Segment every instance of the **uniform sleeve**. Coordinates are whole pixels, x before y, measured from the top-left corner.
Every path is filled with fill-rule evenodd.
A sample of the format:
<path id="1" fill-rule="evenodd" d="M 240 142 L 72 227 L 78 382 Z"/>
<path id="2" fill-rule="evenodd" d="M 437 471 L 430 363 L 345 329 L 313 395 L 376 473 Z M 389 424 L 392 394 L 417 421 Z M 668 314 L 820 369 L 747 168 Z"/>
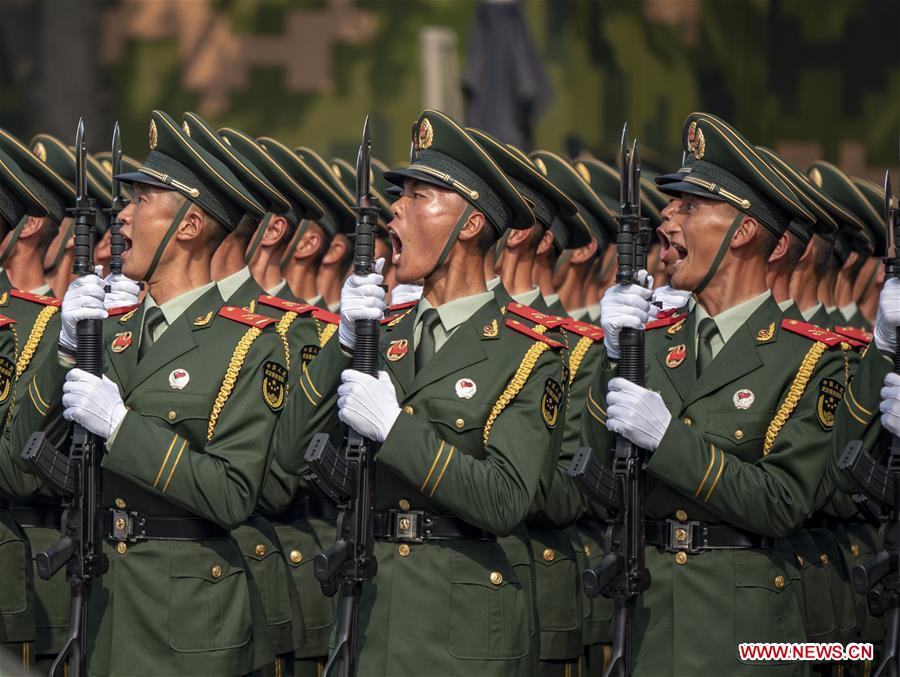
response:
<path id="1" fill-rule="evenodd" d="M 304 453 L 314 434 L 332 430 L 338 424 L 337 393 L 341 372 L 351 366 L 352 358 L 343 352 L 335 334 L 301 373 L 298 383 L 292 385 L 273 440 L 276 461 L 286 473 L 301 474 L 305 468 Z"/>
<path id="2" fill-rule="evenodd" d="M 235 528 L 248 518 L 256 505 L 269 464 L 269 449 L 277 418 L 263 398 L 265 362 L 274 362 L 280 365 L 283 361 L 283 348 L 274 335 L 266 332 L 255 341 L 242 367 L 230 397 L 222 408 L 211 439 L 203 445 L 197 445 L 135 411 L 129 410 L 103 462 L 103 467 L 132 481 L 195 514 L 206 518 L 226 528 Z"/>
<path id="3" fill-rule="evenodd" d="M 707 507 L 728 523 L 755 533 L 775 537 L 787 537 L 819 507 L 816 499 L 823 495 L 820 485 L 824 481 L 832 432 L 820 425 L 817 407 L 822 381 L 826 379 L 844 382 L 844 361 L 839 351 L 828 351 L 820 358 L 796 407 L 779 431 L 769 452 L 754 462 L 747 462 L 704 439 L 700 431 L 673 417 L 658 448 L 645 464 L 646 471 L 655 478 Z"/>
<path id="4" fill-rule="evenodd" d="M 277 460 L 273 458 L 270 468 L 265 477 L 258 504 L 261 511 L 268 515 L 277 515 L 285 511 L 292 503 L 301 480 L 299 476 L 288 473 L 281 467 Z"/>
<path id="5" fill-rule="evenodd" d="M 541 402 L 547 379 L 560 379 L 561 363 L 558 355 L 545 351 L 521 390 L 495 420 L 484 449 L 472 454 L 456 448 L 444 440 L 428 422 L 414 415 L 402 412 L 378 452 L 377 463 L 389 466 L 424 494 L 467 522 L 497 535 L 507 535 L 526 518 L 553 450 L 553 430 L 544 421 L 541 411 Z"/>

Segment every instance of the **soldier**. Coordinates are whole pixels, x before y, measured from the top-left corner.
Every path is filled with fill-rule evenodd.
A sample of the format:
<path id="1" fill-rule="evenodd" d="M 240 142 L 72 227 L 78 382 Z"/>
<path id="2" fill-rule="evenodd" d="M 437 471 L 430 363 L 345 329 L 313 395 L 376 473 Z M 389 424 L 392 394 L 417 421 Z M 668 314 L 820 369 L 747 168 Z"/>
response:
<path id="1" fill-rule="evenodd" d="M 253 203 L 253 198 L 226 167 L 187 137 L 169 116 L 154 110 L 150 127 L 150 153 L 139 171 L 118 177 L 134 185 L 134 200 L 121 214 L 125 243 L 123 274 L 147 281 L 148 294 L 140 305 L 114 311 L 104 322 L 104 349 L 107 375 L 100 379 L 70 366 L 77 320 L 105 317 L 103 281 L 95 276 L 80 277 L 71 285 L 63 304 L 59 359 L 46 359 L 31 386 L 42 397 L 30 398 L 13 422 L 13 439 L 26 435 L 64 408 L 63 416 L 107 440 L 102 488 L 107 524 L 103 549 L 109 560 L 109 571 L 95 584 L 87 607 L 90 640 L 89 672 L 99 675 L 209 674 L 242 675 L 273 660 L 259 595 L 230 530 L 245 522 L 254 508 L 269 461 L 268 444 L 285 397 L 284 348 L 272 328 L 275 320 L 224 305 L 210 275 L 210 259 L 215 249 Z M 63 389 L 62 401 L 53 395 Z"/>
<path id="2" fill-rule="evenodd" d="M 875 264 L 868 274 L 861 275 L 854 286 L 854 295 L 857 299 L 858 309 L 856 314 L 848 319 L 848 325 L 855 327 L 870 330 L 876 315 L 880 289 L 884 281 L 884 268 L 875 257 Z M 854 183 L 876 212 L 880 214 L 883 209 L 884 189 L 865 179 L 852 177 Z"/>
<path id="3" fill-rule="evenodd" d="M 647 325 L 647 389 L 616 377 L 619 331 L 624 327 L 643 328 L 649 319 L 649 289 L 635 285 L 616 285 L 604 295 L 602 315 L 606 353 L 589 397 L 585 433 L 595 452 L 607 457 L 613 432 L 646 450 L 646 562 L 653 581 L 638 603 L 635 621 L 634 674 L 804 674 L 803 665 L 741 662 L 737 649 L 738 643 L 804 641 L 806 635 L 795 586 L 800 581 L 793 554 L 775 539 L 792 534 L 815 508 L 827 459 L 823 458 L 842 391 L 844 359 L 829 347 L 841 341 L 784 318 L 765 286 L 765 265 L 791 217 L 811 221 L 813 217 L 742 136 L 715 116 L 695 112 L 686 119 L 683 135 L 688 160 L 673 182 L 659 181 L 662 191 L 682 199 L 683 220 L 663 225 L 675 260 L 671 265 L 673 287 L 693 291 L 697 301 L 690 310 Z M 722 618 L 734 621 L 723 632 Z"/>

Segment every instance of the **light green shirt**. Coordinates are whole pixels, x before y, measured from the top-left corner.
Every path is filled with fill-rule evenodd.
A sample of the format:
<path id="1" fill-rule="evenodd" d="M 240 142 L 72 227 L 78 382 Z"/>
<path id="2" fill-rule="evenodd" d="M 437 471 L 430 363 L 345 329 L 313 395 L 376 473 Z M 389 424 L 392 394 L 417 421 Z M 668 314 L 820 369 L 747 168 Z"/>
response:
<path id="1" fill-rule="evenodd" d="M 164 319 L 155 329 L 153 335 L 154 342 L 158 341 L 168 327 L 176 320 L 199 298 L 217 283 L 211 282 L 199 287 L 193 289 L 167 301 L 158 307 L 162 310 Z M 146 313 L 149 309 L 158 305 L 149 293 L 144 300 L 145 306 L 144 313 Z"/>
<path id="2" fill-rule="evenodd" d="M 568 314 L 574 319 L 579 321 L 585 319 L 589 312 L 591 307 L 582 307 L 584 308 L 575 309 Z"/>
<path id="3" fill-rule="evenodd" d="M 759 307 L 771 296 L 771 292 L 767 290 L 759 295 L 725 310 L 712 318 L 715 322 L 718 332 L 711 340 L 712 355 L 713 359 L 727 342 Z M 696 310 L 696 327 L 704 319 L 710 316 L 698 302 Z M 694 345 L 696 354 L 698 338 L 695 330 Z"/>
<path id="4" fill-rule="evenodd" d="M 587 308 L 587 318 L 592 322 L 596 323 L 600 316 L 600 304 L 599 303 L 592 305 Z"/>
<path id="5" fill-rule="evenodd" d="M 540 291 L 538 287 L 533 287 L 531 290 L 512 296 L 513 300 L 525 306 L 530 306 L 538 298 Z"/>
<path id="6" fill-rule="evenodd" d="M 269 296 L 276 296 L 285 288 L 286 284 L 286 280 L 282 278 L 281 282 L 271 289 L 266 292 Z"/>
<path id="7" fill-rule="evenodd" d="M 486 303 L 490 301 L 494 296 L 493 292 L 489 290 L 482 293 L 458 298 L 443 304 L 436 309 L 440 320 L 434 331 L 435 335 L 435 353 L 447 342 L 457 328 L 469 319 Z M 423 297 L 419 302 L 417 310 L 416 323 L 414 329 L 414 343 L 416 347 L 421 337 L 422 327 L 421 317 L 425 310 L 432 308 L 431 304 Z"/>
<path id="8" fill-rule="evenodd" d="M 842 315 L 846 321 L 850 320 L 858 310 L 858 306 L 856 302 L 851 302 L 848 304 L 840 307 L 839 309 Z"/>
<path id="9" fill-rule="evenodd" d="M 548 296 L 544 297 L 544 300 L 547 305 L 550 306 L 557 302 L 559 299 L 559 294 L 555 293 Z"/>
<path id="10" fill-rule="evenodd" d="M 223 278 L 216 283 L 223 298 L 226 302 L 247 280 L 249 280 L 251 276 L 250 269 L 246 266 L 236 272 Z"/>
<path id="11" fill-rule="evenodd" d="M 489 291 L 493 291 L 501 284 L 501 280 L 499 276 L 495 276 L 486 282 L 486 286 Z"/>
<path id="12" fill-rule="evenodd" d="M 51 289 L 49 285 L 45 284 L 29 291 L 29 293 L 46 296 L 51 295 Z"/>
<path id="13" fill-rule="evenodd" d="M 318 305 L 320 302 L 322 298 L 321 294 L 319 294 L 307 300 L 306 299 L 306 303 L 310 305 Z"/>
<path id="14" fill-rule="evenodd" d="M 784 301 L 780 302 L 777 304 L 779 307 L 783 312 L 793 305 L 793 303 L 794 303 L 792 299 L 787 299 Z"/>
<path id="15" fill-rule="evenodd" d="M 340 301 L 331 304 L 327 304 L 327 309 L 332 313 L 338 313 L 340 308 Z"/>
<path id="16" fill-rule="evenodd" d="M 801 311 L 801 314 L 804 320 L 808 322 L 819 310 L 823 304 L 819 303 L 811 308 L 805 311 Z"/>

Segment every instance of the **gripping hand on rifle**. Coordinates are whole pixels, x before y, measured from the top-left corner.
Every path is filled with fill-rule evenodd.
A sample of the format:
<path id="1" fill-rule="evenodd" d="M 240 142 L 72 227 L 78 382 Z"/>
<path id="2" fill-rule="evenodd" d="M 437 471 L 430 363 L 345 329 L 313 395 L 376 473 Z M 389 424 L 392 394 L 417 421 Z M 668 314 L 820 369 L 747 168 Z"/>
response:
<path id="1" fill-rule="evenodd" d="M 70 284 L 63 300 L 61 312 L 61 327 L 59 339 L 60 348 L 65 352 L 74 353 L 77 347 L 76 330 L 77 323 L 82 320 L 102 320 L 108 316 L 104 306 L 104 281 L 96 275 L 86 275 L 77 278 Z"/>
<path id="2" fill-rule="evenodd" d="M 637 274 L 638 284 L 616 284 L 608 289 L 601 301 L 601 324 L 605 332 L 604 341 L 610 359 L 618 359 L 620 355 L 618 339 L 620 331 L 624 328 L 642 329 L 652 316 L 652 307 L 650 302 L 652 294 L 652 279 L 644 269 Z"/>
<path id="3" fill-rule="evenodd" d="M 375 262 L 375 272 L 368 275 L 361 275 L 353 274 L 344 283 L 341 293 L 339 333 L 339 338 L 341 345 L 350 350 L 354 350 L 356 341 L 355 328 L 355 320 L 382 320 L 385 308 L 382 270 L 385 261 L 382 257 Z"/>
<path id="4" fill-rule="evenodd" d="M 885 281 L 880 297 L 874 330 L 874 340 L 877 348 L 881 351 L 892 355 L 897 349 L 896 329 L 900 324 L 900 278 L 890 278 Z"/>
<path id="5" fill-rule="evenodd" d="M 63 391 L 62 403 L 65 408 L 63 414 L 65 419 L 77 423 L 92 433 L 107 440 L 119 426 L 127 412 L 116 384 L 105 376 L 100 378 L 80 369 L 72 369 L 67 373 Z"/>
<path id="6" fill-rule="evenodd" d="M 108 290 L 105 295 L 104 300 L 104 308 L 108 309 L 134 305 L 138 303 L 141 287 L 139 283 L 127 277 L 121 273 L 110 273 L 104 280 L 104 285 Z"/>
<path id="7" fill-rule="evenodd" d="M 884 382 L 884 386 L 880 393 L 882 400 L 880 404 L 881 420 L 883 427 L 896 436 L 900 436 L 900 375 L 891 372 L 886 375 Z"/>
<path id="8" fill-rule="evenodd" d="M 377 379 L 357 370 L 347 369 L 342 372 L 342 384 L 338 389 L 338 407 L 340 420 L 350 426 L 361 435 L 380 443 L 385 440 L 401 412 L 397 399 L 396 391 L 387 373 L 381 370 Z"/>
<path id="9" fill-rule="evenodd" d="M 658 447 L 671 421 L 671 414 L 662 398 L 659 394 L 620 377 L 610 379 L 607 397 L 607 427 L 610 431 L 622 435 L 638 447 L 652 451 Z"/>

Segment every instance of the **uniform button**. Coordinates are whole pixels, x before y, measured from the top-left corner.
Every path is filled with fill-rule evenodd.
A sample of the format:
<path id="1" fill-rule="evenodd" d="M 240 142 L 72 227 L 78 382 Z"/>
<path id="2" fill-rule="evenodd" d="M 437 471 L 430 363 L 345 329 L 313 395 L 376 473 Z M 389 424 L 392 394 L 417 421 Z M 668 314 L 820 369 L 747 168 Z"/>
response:
<path id="1" fill-rule="evenodd" d="M 691 417 L 687 416 L 682 419 L 683 423 L 689 426 L 693 426 L 693 421 Z"/>
<path id="2" fill-rule="evenodd" d="M 217 579 L 221 577 L 222 573 L 222 568 L 218 565 L 214 565 L 211 570 L 212 577 Z"/>
<path id="3" fill-rule="evenodd" d="M 399 545 L 398 550 L 399 555 L 403 557 L 407 557 L 410 553 L 410 546 L 404 543 Z"/>
<path id="4" fill-rule="evenodd" d="M 741 440 L 744 436 L 744 432 L 739 429 L 735 431 L 734 436 L 737 440 Z"/>
<path id="5" fill-rule="evenodd" d="M 462 418 L 458 418 L 455 422 L 456 427 L 461 429 L 465 424 L 465 422 Z"/>
<path id="6" fill-rule="evenodd" d="M 398 503 L 399 508 L 403 511 L 407 511 L 410 510 L 411 505 L 409 501 L 406 499 L 400 499 Z"/>
<path id="7" fill-rule="evenodd" d="M 256 556 L 261 557 L 265 555 L 266 549 L 264 545 L 262 544 L 258 544 L 257 546 L 256 544 L 255 552 Z"/>
<path id="8" fill-rule="evenodd" d="M 543 551 L 543 559 L 548 562 L 552 562 L 555 558 L 555 553 L 553 549 L 548 548 Z"/>
<path id="9" fill-rule="evenodd" d="M 860 552 L 860 548 L 858 544 L 852 544 L 851 547 L 851 551 L 854 556 L 859 556 Z"/>
<path id="10" fill-rule="evenodd" d="M 120 554 L 125 554 L 127 550 L 127 544 L 123 542 L 119 542 L 117 545 L 117 552 Z"/>
<path id="11" fill-rule="evenodd" d="M 406 414 L 413 415 L 415 410 L 414 411 L 414 407 L 410 405 L 406 405 L 403 409 L 403 410 Z"/>
<path id="12" fill-rule="evenodd" d="M 585 556 L 590 557 L 591 555 L 591 550 L 589 545 L 585 545 L 584 548 L 584 552 Z"/>
<path id="13" fill-rule="evenodd" d="M 675 513 L 675 516 L 677 520 L 682 522 L 687 521 L 688 517 L 687 513 L 682 509 L 678 509 Z"/>
<path id="14" fill-rule="evenodd" d="M 167 417 L 169 421 L 173 421 L 177 418 L 177 414 L 174 410 L 170 410 L 167 415 Z"/>
<path id="15" fill-rule="evenodd" d="M 296 564 L 302 562 L 302 553 L 298 550 L 292 550 L 290 556 L 291 562 Z"/>
<path id="16" fill-rule="evenodd" d="M 682 565 L 686 563 L 688 559 L 688 555 L 682 551 L 676 554 L 675 558 L 675 562 L 680 565 Z"/>
<path id="17" fill-rule="evenodd" d="M 118 518 L 115 523 L 115 528 L 120 531 L 124 529 L 126 524 L 124 519 L 122 518 Z"/>
<path id="18" fill-rule="evenodd" d="M 493 585 L 499 586 L 503 581 L 503 577 L 501 573 L 497 571 L 493 571 L 490 575 L 490 580 Z"/>
<path id="19" fill-rule="evenodd" d="M 826 566 L 828 565 L 830 561 L 829 557 L 826 553 L 822 553 L 820 556 L 820 560 L 822 564 Z"/>
<path id="20" fill-rule="evenodd" d="M 785 579 L 783 575 L 779 575 L 774 578 L 774 584 L 776 589 L 780 589 L 784 588 L 785 584 Z"/>
<path id="21" fill-rule="evenodd" d="M 119 509 L 125 509 L 126 507 L 126 502 L 124 499 L 120 498 L 116 498 L 114 502 L 116 507 Z"/>

